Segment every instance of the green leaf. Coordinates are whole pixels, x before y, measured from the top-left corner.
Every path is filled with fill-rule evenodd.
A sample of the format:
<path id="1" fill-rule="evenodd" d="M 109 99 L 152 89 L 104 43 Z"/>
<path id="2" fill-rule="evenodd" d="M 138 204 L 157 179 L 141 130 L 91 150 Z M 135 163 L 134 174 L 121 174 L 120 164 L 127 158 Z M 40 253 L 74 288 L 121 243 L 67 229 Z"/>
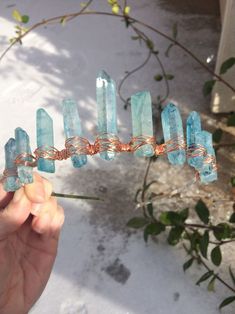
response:
<path id="1" fill-rule="evenodd" d="M 61 26 L 65 26 L 67 18 L 68 17 L 62 17 L 60 21 L 60 23 L 63 25 Z"/>
<path id="2" fill-rule="evenodd" d="M 231 214 L 233 215 L 230 216 L 229 222 L 231 223 L 235 223 L 235 212 Z"/>
<path id="3" fill-rule="evenodd" d="M 230 57 L 232 58 L 229 58 L 222 63 L 220 70 L 220 74 L 225 74 L 227 71 L 228 70 L 235 65 L 235 57 Z"/>
<path id="4" fill-rule="evenodd" d="M 183 221 L 183 220 L 182 216 L 178 213 L 173 211 L 167 211 L 169 212 L 165 212 L 161 213 L 160 218 L 159 218 L 161 222 L 165 225 L 176 225 L 174 226 L 182 225 Z"/>
<path id="5" fill-rule="evenodd" d="M 29 17 L 28 15 L 23 15 L 21 18 L 22 23 L 27 24 L 28 23 L 30 18 Z"/>
<path id="6" fill-rule="evenodd" d="M 150 217 L 153 217 L 153 204 L 152 203 L 148 203 L 147 206 L 147 210 Z"/>
<path id="7" fill-rule="evenodd" d="M 215 266 L 219 266 L 221 264 L 222 258 L 221 249 L 220 251 L 220 246 L 216 246 L 211 252 L 211 259 L 213 263 Z"/>
<path id="8" fill-rule="evenodd" d="M 160 222 L 161 222 L 165 225 L 171 225 L 171 222 L 168 217 L 168 212 L 162 212 L 159 217 Z"/>
<path id="9" fill-rule="evenodd" d="M 229 224 L 225 223 L 219 223 L 221 224 L 217 224 L 213 229 L 214 237 L 215 235 L 216 239 L 220 241 L 224 239 L 230 238 L 231 234 L 231 229 Z"/>
<path id="10" fill-rule="evenodd" d="M 178 34 L 178 26 L 177 22 L 173 24 L 172 31 L 172 35 L 173 39 L 177 40 L 176 39 Z"/>
<path id="11" fill-rule="evenodd" d="M 131 36 L 132 41 L 133 40 L 138 40 L 142 38 L 139 36 Z"/>
<path id="12" fill-rule="evenodd" d="M 189 214 L 189 208 L 186 208 L 182 210 L 179 212 L 179 214 L 183 221 L 184 221 L 188 218 Z"/>
<path id="13" fill-rule="evenodd" d="M 196 285 L 201 285 L 199 284 L 209 279 L 214 273 L 213 271 L 209 271 L 205 273 L 196 283 Z"/>
<path id="14" fill-rule="evenodd" d="M 206 81 L 204 84 L 203 89 L 203 95 L 205 96 L 209 96 L 207 95 L 211 94 L 213 87 L 216 81 L 217 80 L 208 80 L 210 81 Z"/>
<path id="15" fill-rule="evenodd" d="M 231 296 L 229 297 L 224 300 L 222 300 L 224 301 L 220 304 L 219 309 L 221 309 L 226 306 L 235 301 L 235 296 Z"/>
<path id="16" fill-rule="evenodd" d="M 165 52 L 165 56 L 168 57 L 169 57 L 170 50 L 171 50 L 173 46 L 174 48 L 174 44 L 172 43 L 170 44 L 169 45 Z"/>
<path id="17" fill-rule="evenodd" d="M 150 235 L 158 235 L 162 232 L 165 231 L 165 227 L 162 223 L 158 222 L 155 222 L 150 224 L 145 227 L 145 232 Z"/>
<path id="18" fill-rule="evenodd" d="M 165 77 L 167 80 L 173 80 L 174 79 L 174 75 L 170 74 L 166 74 Z"/>
<path id="19" fill-rule="evenodd" d="M 206 230 L 201 238 L 199 242 L 199 248 L 201 253 L 204 258 L 207 258 L 207 253 L 209 242 L 209 232 Z"/>
<path id="20" fill-rule="evenodd" d="M 235 113 L 234 113 L 228 118 L 227 122 L 227 126 L 235 126 Z"/>
<path id="21" fill-rule="evenodd" d="M 215 290 L 215 284 L 216 276 L 213 276 L 213 277 L 210 281 L 207 287 L 207 290 L 210 292 L 214 292 Z"/>
<path id="22" fill-rule="evenodd" d="M 213 142 L 218 143 L 220 142 L 222 137 L 223 133 L 222 129 L 219 128 L 217 129 L 213 132 Z"/>
<path id="23" fill-rule="evenodd" d="M 209 216 L 210 214 L 208 208 L 204 202 L 200 199 L 197 203 L 195 207 L 196 212 L 199 217 L 203 223 L 204 222 L 206 224 L 210 223 L 209 222 Z"/>
<path id="24" fill-rule="evenodd" d="M 158 74 L 154 76 L 154 80 L 157 81 L 161 81 L 163 78 L 164 77 L 160 74 Z"/>
<path id="25" fill-rule="evenodd" d="M 194 259 L 195 258 L 190 258 L 188 261 L 183 264 L 183 268 L 184 272 L 189 268 L 190 268 L 193 263 Z"/>
<path id="26" fill-rule="evenodd" d="M 144 241 L 147 243 L 148 242 L 149 234 L 150 233 L 146 232 L 146 228 L 145 227 L 143 234 Z"/>
<path id="27" fill-rule="evenodd" d="M 144 227 L 148 222 L 148 220 L 146 218 L 142 217 L 135 217 L 131 219 L 127 222 L 127 226 L 131 228 L 138 229 Z"/>
<path id="28" fill-rule="evenodd" d="M 230 181 L 231 179 L 231 183 L 232 187 L 235 187 L 235 177 L 231 177 Z"/>
<path id="29" fill-rule="evenodd" d="M 235 275 L 233 273 L 231 266 L 229 266 L 229 273 L 233 283 L 235 286 Z"/>
<path id="30" fill-rule="evenodd" d="M 184 228 L 182 227 L 176 226 L 178 227 L 172 227 L 169 233 L 168 238 L 168 240 L 167 238 L 169 244 L 172 245 L 176 245 L 179 241 L 184 230 Z"/>
<path id="31" fill-rule="evenodd" d="M 22 17 L 20 13 L 17 9 L 14 9 L 12 13 L 12 17 L 18 22 L 22 22 Z"/>
<path id="32" fill-rule="evenodd" d="M 151 50 L 155 49 L 154 48 L 154 43 L 149 39 L 147 39 L 146 42 L 147 47 Z"/>

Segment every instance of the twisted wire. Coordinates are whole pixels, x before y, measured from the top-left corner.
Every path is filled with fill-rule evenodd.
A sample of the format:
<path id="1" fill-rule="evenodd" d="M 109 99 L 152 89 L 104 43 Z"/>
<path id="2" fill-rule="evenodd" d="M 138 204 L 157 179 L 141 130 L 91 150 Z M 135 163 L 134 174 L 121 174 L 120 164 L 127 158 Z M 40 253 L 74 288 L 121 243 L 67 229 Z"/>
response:
<path id="1" fill-rule="evenodd" d="M 215 156 L 207 154 L 206 148 L 199 144 L 186 147 L 185 141 L 183 136 L 175 136 L 170 140 L 160 145 L 156 144 L 156 139 L 152 136 L 145 136 L 143 135 L 130 138 L 132 139 L 127 143 L 122 143 L 117 135 L 109 133 L 102 133 L 97 136 L 94 143 L 92 144 L 85 138 L 78 136 L 76 136 L 66 139 L 65 144 L 65 149 L 59 150 L 52 146 L 41 146 L 36 149 L 33 154 L 24 153 L 17 156 L 15 160 L 16 168 L 6 169 L 4 170 L 2 180 L 9 176 L 17 176 L 17 166 L 20 165 L 33 167 L 37 166 L 38 159 L 41 158 L 49 160 L 65 160 L 76 154 L 77 155 L 94 155 L 101 152 L 111 152 L 115 153 L 124 152 L 128 152 L 133 153 L 145 145 L 151 145 L 156 156 L 171 152 L 178 150 L 186 150 L 188 159 L 199 156 L 205 157 L 204 162 L 212 165 L 213 169 L 217 170 Z M 198 178 L 198 174 L 196 172 L 196 178 Z"/>
<path id="2" fill-rule="evenodd" d="M 185 141 L 183 136 L 176 136 L 174 137 L 166 142 L 165 141 L 166 148 L 165 152 L 170 153 L 168 152 L 172 152 L 178 150 L 185 150 L 186 148 L 186 146 Z"/>
<path id="3" fill-rule="evenodd" d="M 206 152 L 206 148 L 203 145 L 199 144 L 193 144 L 187 147 L 187 156 L 188 158 L 201 157 L 206 156 L 207 150 Z"/>

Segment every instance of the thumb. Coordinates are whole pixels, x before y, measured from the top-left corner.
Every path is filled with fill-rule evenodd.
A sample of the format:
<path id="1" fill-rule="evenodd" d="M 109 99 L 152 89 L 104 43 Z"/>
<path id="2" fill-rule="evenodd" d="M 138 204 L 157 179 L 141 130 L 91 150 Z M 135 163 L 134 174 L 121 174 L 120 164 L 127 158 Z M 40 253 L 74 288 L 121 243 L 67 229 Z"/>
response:
<path id="1" fill-rule="evenodd" d="M 0 212 L 0 240 L 3 239 L 13 232 L 14 232 L 25 222 L 28 217 L 30 213 L 31 205 L 31 203 L 25 194 L 24 188 L 22 187 L 14 193 L 14 197 L 13 198 L 7 206 L 1 211 Z"/>

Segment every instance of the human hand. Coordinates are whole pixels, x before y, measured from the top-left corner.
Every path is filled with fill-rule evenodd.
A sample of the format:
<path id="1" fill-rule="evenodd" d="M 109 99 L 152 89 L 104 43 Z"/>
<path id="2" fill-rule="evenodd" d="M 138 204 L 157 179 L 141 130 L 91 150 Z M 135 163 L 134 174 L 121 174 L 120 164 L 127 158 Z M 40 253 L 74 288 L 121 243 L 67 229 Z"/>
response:
<path id="1" fill-rule="evenodd" d="M 45 287 L 50 275 L 56 255 L 60 230 L 64 221 L 64 215 L 63 208 L 57 205 L 56 199 L 51 196 L 52 190 L 52 185 L 38 174 L 34 173 L 34 183 L 23 186 L 14 193 L 4 192 L 2 184 L 0 184 L 0 314 L 26 314 L 41 295 Z"/>

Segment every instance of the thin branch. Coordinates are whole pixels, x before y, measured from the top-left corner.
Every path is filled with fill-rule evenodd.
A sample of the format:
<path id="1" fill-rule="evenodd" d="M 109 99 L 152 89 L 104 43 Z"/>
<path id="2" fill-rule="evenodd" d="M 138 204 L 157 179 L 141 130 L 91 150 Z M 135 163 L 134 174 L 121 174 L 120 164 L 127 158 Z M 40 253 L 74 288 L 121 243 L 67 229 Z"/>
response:
<path id="1" fill-rule="evenodd" d="M 121 90 L 123 85 L 127 78 L 142 68 L 147 64 L 150 59 L 151 55 L 151 51 L 149 51 L 149 52 L 146 59 L 145 59 L 143 63 L 134 69 L 130 71 L 128 71 L 128 72 L 121 81 L 118 86 L 118 94 L 120 98 L 126 106 L 128 103 L 128 102 L 122 95 Z"/>
<path id="2" fill-rule="evenodd" d="M 230 290 L 235 293 L 235 289 L 222 279 L 218 274 L 214 274 L 215 278 L 219 281 Z M 212 270 L 200 256 L 194 258 L 196 258 L 197 260 L 198 258 L 201 263 L 208 271 L 212 271 Z"/>

